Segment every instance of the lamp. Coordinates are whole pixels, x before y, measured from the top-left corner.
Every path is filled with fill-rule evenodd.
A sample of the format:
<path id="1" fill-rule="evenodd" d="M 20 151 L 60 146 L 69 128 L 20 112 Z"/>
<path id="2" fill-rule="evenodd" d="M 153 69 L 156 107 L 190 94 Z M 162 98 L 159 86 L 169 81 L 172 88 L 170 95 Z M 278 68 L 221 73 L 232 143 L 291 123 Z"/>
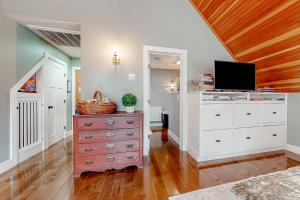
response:
<path id="1" fill-rule="evenodd" d="M 169 90 L 172 92 L 176 90 L 176 84 L 172 79 L 171 82 L 169 86 Z"/>
<path id="2" fill-rule="evenodd" d="M 112 59 L 114 65 L 116 66 L 120 65 L 120 58 L 117 51 L 115 51 Z"/>

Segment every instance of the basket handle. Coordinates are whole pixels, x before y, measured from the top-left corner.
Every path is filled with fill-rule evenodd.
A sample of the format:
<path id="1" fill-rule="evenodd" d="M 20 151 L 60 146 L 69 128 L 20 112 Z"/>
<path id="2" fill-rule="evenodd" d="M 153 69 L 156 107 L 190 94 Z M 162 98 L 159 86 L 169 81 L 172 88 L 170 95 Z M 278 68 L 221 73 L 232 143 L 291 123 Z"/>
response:
<path id="1" fill-rule="evenodd" d="M 93 96 L 93 99 L 97 99 L 97 103 L 101 103 L 103 100 L 103 96 L 101 92 L 97 90 L 97 92 L 96 90 Z"/>

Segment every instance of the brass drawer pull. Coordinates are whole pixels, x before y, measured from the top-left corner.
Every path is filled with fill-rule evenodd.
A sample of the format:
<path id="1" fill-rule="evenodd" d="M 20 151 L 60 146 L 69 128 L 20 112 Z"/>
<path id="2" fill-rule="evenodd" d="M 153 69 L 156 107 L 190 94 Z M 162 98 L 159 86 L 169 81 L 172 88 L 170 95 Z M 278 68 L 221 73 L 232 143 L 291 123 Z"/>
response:
<path id="1" fill-rule="evenodd" d="M 93 125 L 93 122 L 88 122 L 84 123 L 84 126 L 89 127 Z"/>
<path id="2" fill-rule="evenodd" d="M 91 148 L 87 148 L 83 150 L 86 152 L 91 152 L 95 149 Z"/>
<path id="3" fill-rule="evenodd" d="M 85 160 L 85 164 L 93 164 L 94 161 L 90 160 L 86 161 Z"/>
<path id="4" fill-rule="evenodd" d="M 129 120 L 128 119 L 127 124 L 133 124 L 135 122 L 133 120 Z"/>
<path id="5" fill-rule="evenodd" d="M 126 159 L 130 160 L 134 158 L 134 156 L 132 155 L 128 155 L 127 154 Z"/>
<path id="6" fill-rule="evenodd" d="M 113 144 L 107 144 L 106 147 L 108 150 L 111 150 L 115 148 L 115 145 Z"/>
<path id="7" fill-rule="evenodd" d="M 132 136 L 136 133 L 132 132 L 127 133 L 127 136 Z"/>
<path id="8" fill-rule="evenodd" d="M 108 162 L 114 162 L 115 161 L 115 157 L 107 157 L 106 160 Z"/>
<path id="9" fill-rule="evenodd" d="M 85 136 L 85 139 L 93 139 L 95 137 L 91 136 Z"/>
<path id="10" fill-rule="evenodd" d="M 134 146 L 134 144 L 127 144 L 126 147 L 129 148 L 133 148 Z"/>
<path id="11" fill-rule="evenodd" d="M 106 124 L 110 126 L 114 125 L 115 121 L 112 119 L 108 119 L 106 122 Z"/>
<path id="12" fill-rule="evenodd" d="M 114 137 L 115 135 L 116 134 L 112 132 L 108 132 L 107 134 L 106 132 L 106 137 Z"/>

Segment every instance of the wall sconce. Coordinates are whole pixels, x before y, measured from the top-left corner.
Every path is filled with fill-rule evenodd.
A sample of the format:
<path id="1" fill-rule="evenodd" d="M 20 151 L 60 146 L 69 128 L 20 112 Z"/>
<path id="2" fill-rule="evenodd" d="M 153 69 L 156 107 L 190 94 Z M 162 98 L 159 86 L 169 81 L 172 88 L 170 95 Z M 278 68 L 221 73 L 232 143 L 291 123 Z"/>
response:
<path id="1" fill-rule="evenodd" d="M 116 66 L 120 65 L 120 56 L 119 56 L 117 51 L 115 51 L 112 59 L 114 65 Z"/>
<path id="2" fill-rule="evenodd" d="M 176 89 L 176 84 L 172 79 L 170 85 L 169 83 L 169 88 L 170 92 L 174 92 Z"/>

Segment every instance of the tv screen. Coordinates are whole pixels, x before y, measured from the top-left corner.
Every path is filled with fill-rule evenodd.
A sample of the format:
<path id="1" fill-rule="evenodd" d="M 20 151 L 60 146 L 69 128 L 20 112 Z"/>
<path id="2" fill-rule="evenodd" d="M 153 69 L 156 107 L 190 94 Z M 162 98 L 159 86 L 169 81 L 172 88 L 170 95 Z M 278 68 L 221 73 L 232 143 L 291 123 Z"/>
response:
<path id="1" fill-rule="evenodd" d="M 215 61 L 215 89 L 224 90 L 255 90 L 256 88 L 256 81 L 255 74 L 256 76 L 255 64 L 245 63 L 230 62 L 222 61 Z"/>

